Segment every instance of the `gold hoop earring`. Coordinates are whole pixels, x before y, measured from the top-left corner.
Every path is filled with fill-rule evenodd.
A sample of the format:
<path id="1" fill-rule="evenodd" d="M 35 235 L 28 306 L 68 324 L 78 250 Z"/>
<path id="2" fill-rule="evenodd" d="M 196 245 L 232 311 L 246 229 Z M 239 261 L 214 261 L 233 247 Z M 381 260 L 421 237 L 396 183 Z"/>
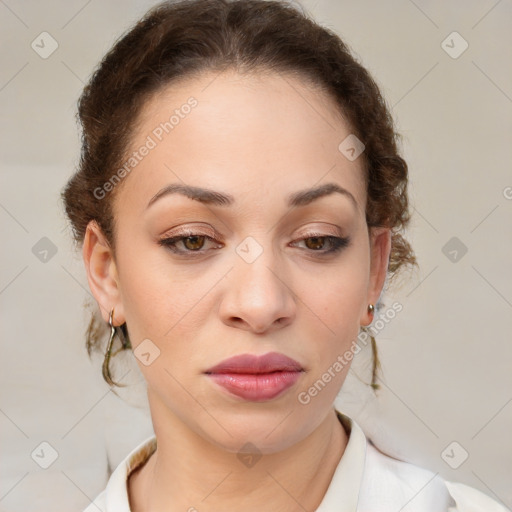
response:
<path id="1" fill-rule="evenodd" d="M 109 316 L 110 336 L 108 342 L 102 367 L 102 372 L 104 380 L 110 385 L 113 386 L 123 387 L 126 385 L 117 383 L 112 380 L 109 366 L 110 360 L 112 356 L 112 351 L 113 343 L 116 332 L 116 328 L 113 324 L 114 320 L 114 308 L 112 308 Z M 122 347 L 120 350 L 126 349 L 131 347 L 131 345 L 126 339 L 124 335 L 122 337 Z M 113 355 L 115 356 L 119 351 L 116 351 Z"/>
<path id="2" fill-rule="evenodd" d="M 375 390 L 380 389 L 380 385 L 377 382 L 378 372 L 381 367 L 379 358 L 378 353 L 377 344 L 374 336 L 369 332 L 370 341 L 371 339 L 372 359 L 372 374 L 371 387 Z M 375 306 L 370 303 L 368 306 L 367 310 L 370 315 L 372 315 L 372 322 L 375 310 Z"/>
<path id="3" fill-rule="evenodd" d="M 375 391 L 381 388 L 377 382 L 378 372 L 381 367 L 379 358 L 378 353 L 376 341 L 373 335 L 370 335 L 372 351 L 372 377 L 371 386 Z"/>

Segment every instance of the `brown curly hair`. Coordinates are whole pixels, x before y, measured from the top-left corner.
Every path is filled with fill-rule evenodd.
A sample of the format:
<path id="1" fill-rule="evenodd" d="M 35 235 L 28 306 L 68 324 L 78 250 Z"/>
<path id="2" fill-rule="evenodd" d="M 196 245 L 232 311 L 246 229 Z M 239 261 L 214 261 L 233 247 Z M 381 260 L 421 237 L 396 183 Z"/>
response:
<path id="1" fill-rule="evenodd" d="M 388 283 L 404 265 L 417 265 L 412 249 L 401 233 L 410 220 L 407 191 L 408 166 L 398 152 L 398 137 L 390 114 L 377 85 L 365 68 L 359 63 L 339 36 L 329 29 L 319 25 L 295 5 L 284 1 L 258 0 L 183 0 L 158 4 L 119 39 L 99 64 L 78 101 L 78 118 L 82 127 L 82 149 L 78 168 L 61 193 L 66 213 L 71 223 L 75 242 L 81 246 L 89 220 L 96 220 L 115 253 L 115 220 L 112 214 L 113 195 L 119 193 L 119 186 L 106 199 L 98 200 L 93 191 L 105 184 L 126 158 L 138 115 L 151 96 L 179 80 L 198 76 L 203 72 L 233 69 L 239 72 L 287 72 L 327 93 L 335 102 L 354 133 L 365 145 L 363 157 L 367 188 L 366 220 L 368 227 L 385 226 L 391 229 L 391 250 L 388 269 Z M 87 349 L 99 348 L 99 320 L 93 316 L 87 334 Z M 120 334 L 128 337 L 125 323 Z M 378 361 L 375 352 L 374 377 Z"/>

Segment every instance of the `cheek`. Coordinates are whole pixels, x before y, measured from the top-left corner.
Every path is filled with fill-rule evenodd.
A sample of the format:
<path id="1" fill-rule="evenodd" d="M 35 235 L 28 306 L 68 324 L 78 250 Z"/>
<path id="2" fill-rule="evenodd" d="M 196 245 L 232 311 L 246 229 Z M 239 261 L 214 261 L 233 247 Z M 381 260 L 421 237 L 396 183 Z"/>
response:
<path id="1" fill-rule="evenodd" d="M 152 272 L 146 269 L 145 273 L 132 273 L 123 283 L 123 301 L 126 317 L 129 321 L 130 331 L 135 336 L 134 345 L 140 340 L 146 338 L 162 340 L 172 337 L 182 337 L 186 332 L 187 320 L 190 313 L 201 299 L 200 286 L 195 292 L 193 283 L 182 284 L 171 279 L 167 276 L 163 276 L 157 272 Z"/>
<path id="2" fill-rule="evenodd" d="M 364 306 L 369 282 L 369 255 L 364 243 L 355 248 L 352 252 L 340 260 L 340 264 L 324 282 L 325 286 L 324 307 L 330 321 L 332 325 L 341 326 L 359 325 L 361 308 Z"/>
<path id="3" fill-rule="evenodd" d="M 314 321 L 321 330 L 316 332 L 314 336 L 318 344 L 317 360 L 319 364 L 318 368 L 327 368 L 356 341 L 360 331 L 361 313 L 367 307 L 366 303 L 367 291 L 369 280 L 369 260 L 368 247 L 363 241 L 340 259 L 340 263 L 327 275 L 320 277 L 312 275 L 309 279 L 309 290 L 316 290 L 313 299 L 322 322 Z M 315 332 L 314 327 L 310 331 Z M 320 332 L 325 333 L 319 336 Z"/>
<path id="4" fill-rule="evenodd" d="M 189 281 L 181 280 L 166 257 L 164 249 L 143 241 L 131 244 L 122 243 L 124 238 L 120 236 L 118 245 L 119 249 L 119 265 L 118 272 L 120 283 L 121 296 L 134 347 L 142 340 L 146 338 L 158 340 L 169 330 L 179 328 L 178 320 L 198 299 L 199 292 L 195 293 Z"/>

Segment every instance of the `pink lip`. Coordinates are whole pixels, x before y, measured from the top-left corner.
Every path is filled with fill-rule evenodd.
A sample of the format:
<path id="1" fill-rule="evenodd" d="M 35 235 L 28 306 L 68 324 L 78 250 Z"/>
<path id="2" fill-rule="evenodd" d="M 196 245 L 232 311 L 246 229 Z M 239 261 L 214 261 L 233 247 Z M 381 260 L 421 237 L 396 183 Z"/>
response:
<path id="1" fill-rule="evenodd" d="M 239 355 L 225 360 L 204 372 L 217 383 L 229 392 L 246 400 L 255 401 L 265 401 L 276 397 L 292 386 L 297 381 L 304 370 L 298 362 L 280 353 L 273 352 L 260 356 L 256 356 L 248 354 Z"/>

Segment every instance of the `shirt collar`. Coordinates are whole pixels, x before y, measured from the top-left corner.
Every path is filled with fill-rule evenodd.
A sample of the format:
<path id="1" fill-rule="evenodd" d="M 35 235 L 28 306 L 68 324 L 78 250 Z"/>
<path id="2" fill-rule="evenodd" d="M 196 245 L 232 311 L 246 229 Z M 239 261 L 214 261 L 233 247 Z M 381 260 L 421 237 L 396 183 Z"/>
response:
<path id="1" fill-rule="evenodd" d="M 356 512 L 359 498 L 359 494 L 364 471 L 367 445 L 367 439 L 361 427 L 352 419 L 338 411 L 336 411 L 338 417 L 347 432 L 348 440 L 345 450 L 337 466 L 325 495 L 319 506 L 317 507 L 316 512 L 331 512 L 335 510 L 341 512 Z"/>
<path id="2" fill-rule="evenodd" d="M 156 449 L 157 445 L 156 435 L 153 435 L 145 440 L 129 453 L 129 455 L 121 462 L 110 476 L 105 492 L 106 507 L 105 512 L 131 512 L 129 501 L 127 484 L 129 475 L 146 462 Z"/>
<path id="3" fill-rule="evenodd" d="M 345 450 L 336 468 L 327 490 L 316 512 L 331 512 L 335 510 L 342 512 L 356 512 L 360 489 L 364 470 L 367 442 L 365 434 L 356 422 L 347 416 L 336 410 L 337 415 L 340 422 L 347 432 L 348 440 Z M 105 512 L 131 512 L 129 503 L 127 483 L 130 474 L 146 462 L 156 449 L 157 445 L 156 436 L 152 435 L 133 449 L 129 454 L 117 467 L 111 475 L 105 490 L 106 508 Z"/>

